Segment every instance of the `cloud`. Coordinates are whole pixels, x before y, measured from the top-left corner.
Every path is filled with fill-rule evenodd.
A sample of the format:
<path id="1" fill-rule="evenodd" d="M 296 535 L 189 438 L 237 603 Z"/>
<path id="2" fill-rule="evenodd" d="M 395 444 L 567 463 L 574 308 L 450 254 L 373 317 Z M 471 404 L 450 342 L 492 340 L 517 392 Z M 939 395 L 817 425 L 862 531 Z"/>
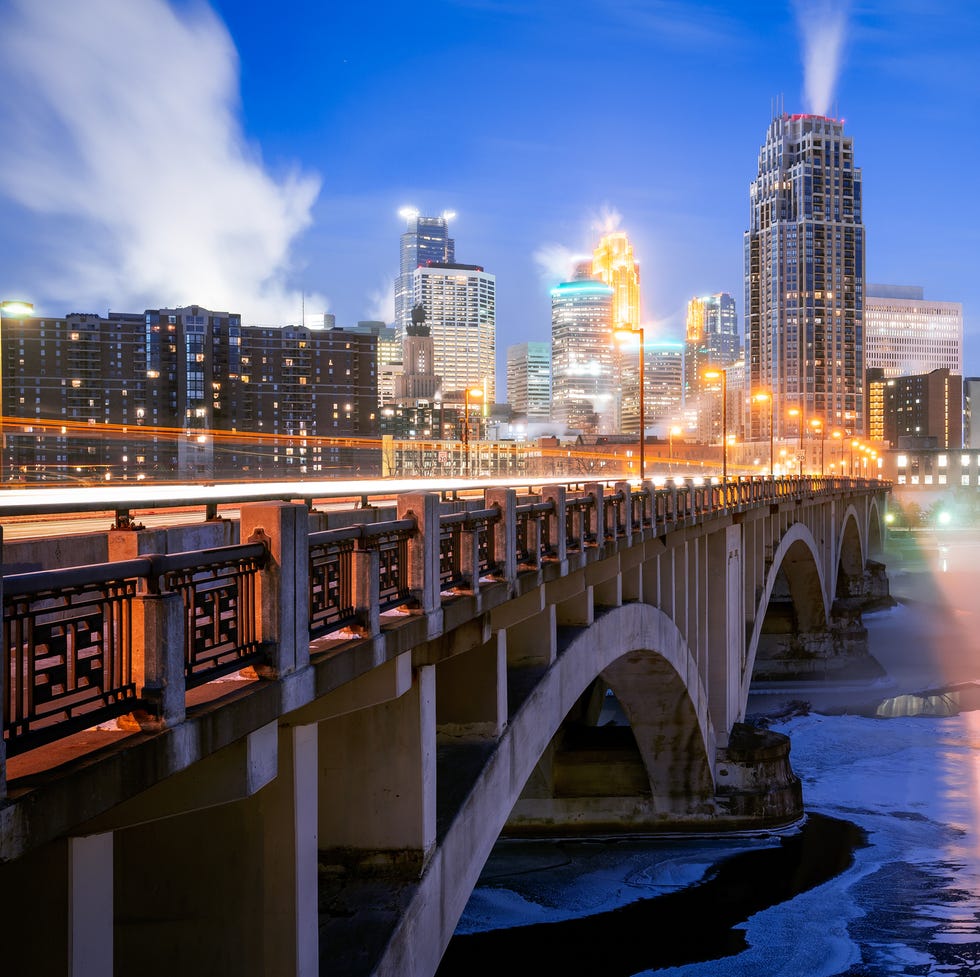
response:
<path id="1" fill-rule="evenodd" d="M 320 189 L 319 177 L 297 171 L 275 178 L 265 168 L 257 148 L 245 140 L 240 119 L 237 53 L 228 31 L 204 3 L 178 11 L 163 0 L 10 0 L 0 19 L 0 124 L 7 133 L 17 133 L 17 151 L 0 154 L 0 192 L 60 230 L 45 257 L 48 267 L 37 269 L 37 293 L 57 294 L 77 307 L 110 305 L 129 310 L 189 302 L 242 313 L 246 321 L 277 323 L 297 320 L 303 298 L 288 287 L 294 239 L 311 223 L 311 209 Z M 325 297 L 306 295 L 307 306 L 328 308 Z"/>
<path id="2" fill-rule="evenodd" d="M 804 76 L 805 95 L 808 111 L 820 115 L 827 115 L 830 110 L 840 69 L 845 38 L 847 32 L 848 0 L 795 0 L 797 21 L 803 44 Z"/>

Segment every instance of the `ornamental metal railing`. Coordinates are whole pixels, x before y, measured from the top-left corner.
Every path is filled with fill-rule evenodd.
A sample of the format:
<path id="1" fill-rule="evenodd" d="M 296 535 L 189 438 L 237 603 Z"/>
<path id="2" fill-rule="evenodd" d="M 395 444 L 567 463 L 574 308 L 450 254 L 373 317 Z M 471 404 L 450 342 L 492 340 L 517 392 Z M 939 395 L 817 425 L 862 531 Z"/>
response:
<path id="1" fill-rule="evenodd" d="M 110 720 L 146 705 L 139 692 L 144 678 L 133 668 L 137 652 L 143 653 L 145 636 L 134 633 L 135 607 L 141 599 L 166 593 L 180 595 L 184 613 L 184 681 L 188 689 L 259 661 L 261 654 L 255 631 L 257 616 L 255 577 L 264 564 L 268 553 L 262 542 L 187 553 L 148 556 L 121 562 L 3 576 L 3 736 L 10 756 Z"/>

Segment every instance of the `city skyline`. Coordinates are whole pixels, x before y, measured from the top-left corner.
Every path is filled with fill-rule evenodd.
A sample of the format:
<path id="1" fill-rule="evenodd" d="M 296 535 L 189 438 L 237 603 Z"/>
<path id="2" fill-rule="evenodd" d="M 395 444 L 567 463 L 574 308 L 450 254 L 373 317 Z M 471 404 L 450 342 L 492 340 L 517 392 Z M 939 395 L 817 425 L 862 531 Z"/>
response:
<path id="1" fill-rule="evenodd" d="M 571 258 L 587 256 L 603 231 L 618 227 L 629 233 L 641 269 L 643 313 L 656 338 L 683 339 L 686 302 L 694 295 L 731 292 L 742 324 L 742 245 L 759 142 L 773 113 L 818 110 L 845 119 L 864 168 L 868 282 L 922 286 L 931 298 L 964 304 L 964 374 L 980 373 L 980 339 L 975 325 L 978 204 L 965 190 L 976 146 L 978 87 L 971 61 L 980 45 L 980 14 L 968 3 L 763 4 L 739 13 L 720 3 L 667 3 L 648 10 L 584 3 L 523 10 L 504 3 L 438 3 L 423 17 L 388 2 L 364 12 L 298 3 L 269 23 L 255 4 L 217 0 L 210 7 L 146 0 L 121 7 L 110 0 L 35 5 L 13 0 L 0 13 L 5 130 L 19 134 L 0 167 L 0 215 L 6 229 L 0 267 L 0 298 L 30 300 L 46 315 L 195 303 L 239 310 L 247 323 L 294 324 L 306 313 L 332 312 L 340 325 L 381 318 L 391 323 L 403 206 L 429 214 L 456 211 L 451 225 L 461 259 L 484 266 L 497 280 L 497 381 L 502 390 L 507 345 L 547 340 L 550 330 L 550 288 L 568 277 Z M 818 47 L 813 17 L 840 40 L 838 69 L 804 71 L 806 51 Z M 444 95 L 406 94 L 405 78 L 437 62 L 449 84 Z M 186 48 L 165 83 L 144 70 L 148 50 Z M 78 64 L 120 54 L 133 71 L 78 72 Z M 612 66 L 631 82 L 630 98 L 612 99 Z M 267 54 L 271 48 L 289 52 L 289 72 Z M 172 116 L 154 114 L 157 101 L 171 105 Z M 599 148 L 616 145 L 614 162 Z"/>

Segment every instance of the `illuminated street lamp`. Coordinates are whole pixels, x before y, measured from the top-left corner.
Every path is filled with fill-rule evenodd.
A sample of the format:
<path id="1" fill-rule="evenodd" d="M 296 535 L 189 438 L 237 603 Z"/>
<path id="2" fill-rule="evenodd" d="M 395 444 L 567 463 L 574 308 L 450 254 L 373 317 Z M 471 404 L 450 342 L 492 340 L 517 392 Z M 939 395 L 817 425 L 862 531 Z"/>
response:
<path id="1" fill-rule="evenodd" d="M 703 374 L 705 379 L 712 380 L 721 379 L 722 415 L 723 473 L 722 482 L 727 484 L 727 460 L 728 444 L 727 421 L 727 369 L 710 369 Z"/>
<path id="2" fill-rule="evenodd" d="M 825 431 L 823 421 L 818 418 L 813 418 L 810 422 L 811 427 L 815 433 L 819 433 L 820 437 L 820 476 L 823 477 L 824 473 L 824 457 Z"/>
<path id="3" fill-rule="evenodd" d="M 643 326 L 638 326 L 614 330 L 614 338 L 621 341 L 630 340 L 634 337 L 639 337 L 639 427 L 640 431 L 639 446 L 639 473 L 641 482 L 645 477 L 645 386 L 644 373 L 645 331 Z"/>
<path id="4" fill-rule="evenodd" d="M 841 473 L 843 473 L 843 452 L 844 450 L 843 433 L 840 429 L 836 429 L 831 432 L 831 437 L 839 441 L 840 442 L 839 459 Z"/>
<path id="5" fill-rule="evenodd" d="M 672 470 L 673 454 L 673 438 L 681 434 L 683 429 L 680 426 L 674 425 L 669 427 L 668 434 L 669 456 L 669 469 Z"/>
<path id="6" fill-rule="evenodd" d="M 5 400 L 3 396 L 3 387 L 2 364 L 3 357 L 2 338 L 2 319 L 4 315 L 14 319 L 24 319 L 33 313 L 33 304 L 21 301 L 0 301 L 0 486 L 4 480 L 3 468 L 6 445 L 4 426 Z"/>
<path id="7" fill-rule="evenodd" d="M 849 448 L 849 472 L 852 478 L 854 476 L 854 450 L 860 448 L 860 441 L 857 439 L 852 439 Z"/>
<path id="8" fill-rule="evenodd" d="M 803 462 L 804 458 L 803 445 L 803 411 L 799 408 L 791 408 L 788 412 L 788 416 L 798 418 L 798 439 L 799 443 L 798 448 L 799 476 L 802 477 L 803 473 Z"/>
<path id="9" fill-rule="evenodd" d="M 771 392 L 759 392 L 752 397 L 755 402 L 768 401 L 769 407 L 769 445 L 770 477 L 774 477 L 774 446 L 773 439 L 774 435 L 773 418 L 773 396 Z"/>
<path id="10" fill-rule="evenodd" d="M 464 458 L 464 473 L 468 476 L 470 472 L 469 453 L 469 410 L 470 398 L 479 399 L 483 398 L 483 392 L 482 388 L 476 387 L 467 387 L 464 391 L 464 409 L 463 428 L 462 432 L 463 436 Z"/>

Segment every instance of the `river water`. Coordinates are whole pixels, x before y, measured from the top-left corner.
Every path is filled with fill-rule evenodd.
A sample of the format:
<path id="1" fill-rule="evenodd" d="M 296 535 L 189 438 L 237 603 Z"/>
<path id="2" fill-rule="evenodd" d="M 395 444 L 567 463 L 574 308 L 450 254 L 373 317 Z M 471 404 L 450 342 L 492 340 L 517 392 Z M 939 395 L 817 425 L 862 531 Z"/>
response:
<path id="1" fill-rule="evenodd" d="M 980 974 L 980 532 L 893 535 L 886 559 L 896 607 L 866 615 L 871 650 L 888 675 L 868 687 L 790 688 L 754 696 L 748 710 L 756 716 L 783 716 L 790 704 L 806 704 L 770 726 L 790 736 L 792 765 L 802 781 L 807 818 L 802 828 L 737 837 L 499 842 L 461 920 L 439 976 L 553 974 L 622 977 L 641 974 L 735 977 L 801 977 Z"/>

